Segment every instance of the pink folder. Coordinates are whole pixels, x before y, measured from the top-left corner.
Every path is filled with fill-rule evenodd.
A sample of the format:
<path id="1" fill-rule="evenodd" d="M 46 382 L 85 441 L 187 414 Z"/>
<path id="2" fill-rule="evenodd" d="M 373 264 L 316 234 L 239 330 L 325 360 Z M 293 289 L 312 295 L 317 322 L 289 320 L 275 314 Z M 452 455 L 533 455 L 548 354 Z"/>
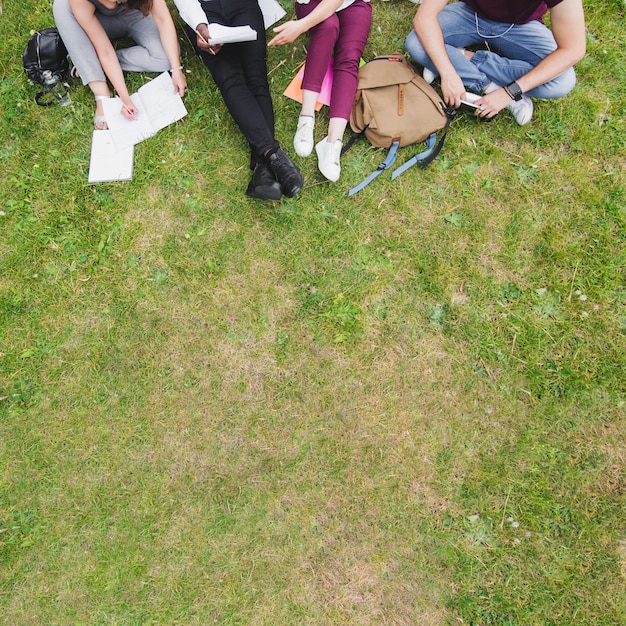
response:
<path id="1" fill-rule="evenodd" d="M 319 111 L 323 105 L 329 106 L 333 79 L 333 60 L 332 57 L 322 83 L 321 89 L 316 106 L 316 110 Z M 284 92 L 284 95 L 301 103 L 302 101 L 302 82 L 304 74 L 304 70 L 305 64 L 303 63 L 300 69 L 294 78 L 290 83 Z"/>

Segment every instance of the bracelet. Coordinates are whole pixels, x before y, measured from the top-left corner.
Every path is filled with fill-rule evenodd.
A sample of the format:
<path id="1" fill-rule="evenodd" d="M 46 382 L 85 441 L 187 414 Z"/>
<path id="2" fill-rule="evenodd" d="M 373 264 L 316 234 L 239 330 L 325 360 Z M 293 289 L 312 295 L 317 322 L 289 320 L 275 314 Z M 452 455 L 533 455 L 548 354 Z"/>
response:
<path id="1" fill-rule="evenodd" d="M 173 68 L 171 68 L 171 72 L 179 70 L 182 70 L 183 68 L 182 64 L 181 66 Z"/>
<path id="2" fill-rule="evenodd" d="M 509 89 L 508 86 L 503 86 L 504 90 L 509 97 L 513 100 L 515 99 L 514 96 Z"/>

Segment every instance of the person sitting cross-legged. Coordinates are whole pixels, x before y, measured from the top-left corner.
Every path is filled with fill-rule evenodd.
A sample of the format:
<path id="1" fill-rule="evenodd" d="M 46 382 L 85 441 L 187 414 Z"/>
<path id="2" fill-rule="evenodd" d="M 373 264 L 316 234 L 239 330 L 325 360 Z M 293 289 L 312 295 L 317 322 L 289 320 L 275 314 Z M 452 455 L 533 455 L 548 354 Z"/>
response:
<path id="1" fill-rule="evenodd" d="M 186 81 L 180 61 L 178 42 L 175 27 L 165 0 L 54 0 L 53 11 L 56 24 L 73 64 L 72 74 L 92 89 L 96 102 L 94 126 L 97 131 L 108 128 L 103 113 L 102 100 L 110 97 L 109 80 L 122 101 L 121 113 L 128 119 L 135 119 L 139 112 L 131 99 L 124 78 L 123 71 L 171 72 L 174 89 L 182 98 L 186 87 Z M 115 49 L 111 41 L 126 38 L 133 39 L 134 45 Z"/>
<path id="2" fill-rule="evenodd" d="M 413 20 L 414 28 L 406 38 L 406 48 L 412 58 L 424 68 L 424 78 L 430 83 L 439 75 L 444 102 L 457 109 L 463 100 L 472 102 L 478 106 L 476 114 L 487 121 L 504 109 L 508 109 L 520 125 L 529 124 L 533 114 L 532 98 L 562 98 L 574 88 L 576 79 L 573 67 L 585 54 L 586 38 L 582 0 L 463 0 L 449 4 L 446 0 L 423 0 Z M 543 16 L 549 12 L 551 28 L 543 24 Z"/>

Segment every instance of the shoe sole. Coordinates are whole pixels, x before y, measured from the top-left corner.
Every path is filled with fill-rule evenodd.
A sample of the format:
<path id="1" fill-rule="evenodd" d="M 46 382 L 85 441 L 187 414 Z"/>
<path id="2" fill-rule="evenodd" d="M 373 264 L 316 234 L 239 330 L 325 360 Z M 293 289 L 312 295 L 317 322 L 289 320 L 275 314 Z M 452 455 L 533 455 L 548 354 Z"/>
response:
<path id="1" fill-rule="evenodd" d="M 267 200 L 280 200 L 282 196 L 282 191 L 279 187 L 275 189 L 273 188 L 256 187 L 256 188 L 246 190 L 246 196 L 254 199 Z"/>
<path id="2" fill-rule="evenodd" d="M 301 184 L 302 185 L 297 185 L 292 187 L 288 190 L 281 186 L 282 194 L 287 197 L 291 198 L 298 194 L 301 190 L 303 185 Z"/>

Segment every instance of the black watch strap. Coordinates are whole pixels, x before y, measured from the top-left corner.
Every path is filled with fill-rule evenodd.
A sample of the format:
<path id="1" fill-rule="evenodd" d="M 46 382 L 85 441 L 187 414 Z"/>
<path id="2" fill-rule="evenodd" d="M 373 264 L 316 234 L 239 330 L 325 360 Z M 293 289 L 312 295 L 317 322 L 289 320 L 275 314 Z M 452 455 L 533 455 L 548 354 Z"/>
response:
<path id="1" fill-rule="evenodd" d="M 511 99 L 515 101 L 518 101 L 522 99 L 523 93 L 521 88 L 518 83 L 514 81 L 504 87 L 505 90 Z"/>

